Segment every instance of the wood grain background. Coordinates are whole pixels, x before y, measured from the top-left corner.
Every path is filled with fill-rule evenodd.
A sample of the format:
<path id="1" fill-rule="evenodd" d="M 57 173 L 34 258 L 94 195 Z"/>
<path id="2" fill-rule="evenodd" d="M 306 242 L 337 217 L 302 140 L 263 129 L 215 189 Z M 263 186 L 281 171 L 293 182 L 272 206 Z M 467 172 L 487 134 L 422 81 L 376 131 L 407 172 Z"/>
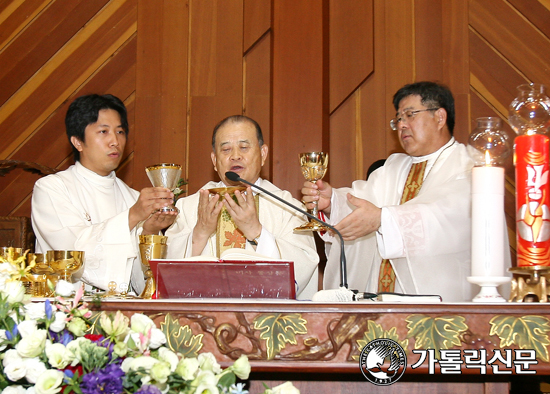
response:
<path id="1" fill-rule="evenodd" d="M 456 138 L 465 143 L 477 117 L 500 116 L 510 137 L 514 136 L 507 124 L 507 109 L 520 83 L 537 82 L 550 86 L 550 0 L 19 0 L 1 0 L 0 11 L 0 158 L 30 161 L 62 169 L 72 164 L 71 150 L 65 135 L 63 119 L 69 103 L 77 96 L 90 93 L 111 93 L 123 99 L 128 107 L 131 132 L 119 176 L 137 190 L 148 185 L 143 167 L 159 162 L 183 163 L 191 194 L 215 176 L 209 157 L 212 127 L 225 116 L 243 113 L 256 119 L 262 126 L 271 153 L 262 174 L 297 197 L 303 180 L 298 164 L 298 153 L 320 149 L 331 153 L 327 178 L 334 186 L 344 186 L 356 179 L 363 179 L 371 163 L 401 149 L 388 123 L 394 114 L 390 98 L 401 85 L 420 80 L 434 80 L 447 84 L 455 95 L 457 106 Z M 37 176 L 15 170 L 0 180 L 0 215 L 30 215 L 30 198 Z M 513 255 L 515 250 L 514 227 L 514 176 L 511 158 L 507 167 L 506 208 Z"/>

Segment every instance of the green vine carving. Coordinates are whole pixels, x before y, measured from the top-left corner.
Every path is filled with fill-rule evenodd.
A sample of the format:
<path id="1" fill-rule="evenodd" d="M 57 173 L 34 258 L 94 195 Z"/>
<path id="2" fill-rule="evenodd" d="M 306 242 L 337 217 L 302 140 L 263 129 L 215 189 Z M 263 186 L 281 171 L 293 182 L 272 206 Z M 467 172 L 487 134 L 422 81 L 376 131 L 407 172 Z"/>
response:
<path id="1" fill-rule="evenodd" d="M 407 337 L 415 337 L 414 349 L 448 349 L 454 346 L 460 346 L 462 333 L 469 329 L 465 322 L 465 317 L 453 315 L 449 316 L 433 317 L 419 314 L 420 315 L 410 315 L 405 319 L 409 331 Z"/>
<path id="2" fill-rule="evenodd" d="M 267 360 L 271 360 L 286 346 L 285 343 L 296 344 L 296 334 L 307 334 L 306 320 L 301 317 L 301 314 L 283 314 L 278 313 L 274 314 L 259 314 L 254 320 L 254 328 L 261 331 L 260 338 L 266 341 Z"/>
<path id="3" fill-rule="evenodd" d="M 359 352 L 370 342 L 375 339 L 391 339 L 398 343 L 405 351 L 408 347 L 409 341 L 408 339 L 400 340 L 395 327 L 393 327 L 389 330 L 384 330 L 381 325 L 378 324 L 371 320 L 368 320 L 368 329 L 364 334 L 363 339 L 357 340 Z M 354 355 L 351 357 L 355 360 L 359 360 L 359 355 Z"/>
<path id="4" fill-rule="evenodd" d="M 500 347 L 503 348 L 515 344 L 522 349 L 534 349 L 538 357 L 547 363 L 549 360 L 548 346 L 550 343 L 548 335 L 550 328 L 549 320 L 541 316 L 531 315 L 520 317 L 496 315 L 490 321 L 491 327 L 489 335 L 497 335 L 500 340 Z"/>
<path id="5" fill-rule="evenodd" d="M 203 345 L 202 340 L 203 334 L 194 335 L 188 325 L 182 327 L 179 323 L 178 319 L 174 319 L 167 313 L 164 321 L 160 323 L 161 329 L 164 333 L 167 339 L 166 346 L 175 352 L 180 353 L 185 357 L 197 357 L 199 352 Z"/>

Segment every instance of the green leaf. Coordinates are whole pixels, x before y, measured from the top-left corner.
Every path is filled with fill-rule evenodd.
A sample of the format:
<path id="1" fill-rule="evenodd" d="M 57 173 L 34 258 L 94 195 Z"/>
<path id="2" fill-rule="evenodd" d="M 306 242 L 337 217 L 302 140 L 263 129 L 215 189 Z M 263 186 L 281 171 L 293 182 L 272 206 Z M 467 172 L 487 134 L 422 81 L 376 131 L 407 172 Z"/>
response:
<path id="1" fill-rule="evenodd" d="M 415 337 L 414 349 L 448 349 L 452 347 L 461 345 L 461 333 L 468 329 L 464 317 L 455 315 L 438 317 L 432 317 L 424 315 L 410 315 L 405 319 L 409 330 L 407 337 Z"/>
<path id="2" fill-rule="evenodd" d="M 396 327 L 392 327 L 389 331 L 385 331 L 382 326 L 371 320 L 369 320 L 368 323 L 367 330 L 364 334 L 364 338 L 357 341 L 359 352 L 371 341 L 377 339 L 389 339 L 393 340 L 399 344 L 405 351 L 408 347 L 409 339 L 400 340 L 396 330 Z M 359 355 L 354 355 L 351 357 L 355 360 L 359 360 Z"/>
<path id="3" fill-rule="evenodd" d="M 188 325 L 182 327 L 179 323 L 178 319 L 172 319 L 171 314 L 166 314 L 164 321 L 160 323 L 161 329 L 164 333 L 167 339 L 166 346 L 176 353 L 181 353 L 185 357 L 197 357 L 200 350 L 203 346 L 202 340 L 203 334 L 194 335 Z"/>
<path id="4" fill-rule="evenodd" d="M 223 374 L 222 375 L 220 379 L 219 377 L 218 386 L 225 387 L 229 387 L 236 382 L 236 377 L 234 373 L 232 372 L 228 372 Z"/>
<path id="5" fill-rule="evenodd" d="M 534 349 L 538 357 L 547 363 L 549 360 L 549 354 L 547 346 L 550 344 L 550 341 L 547 334 L 550 330 L 549 320 L 545 317 L 533 315 L 519 317 L 496 315 L 490 321 L 491 327 L 489 335 L 497 335 L 500 340 L 500 347 L 503 348 L 515 344 L 522 349 Z"/>
<path id="6" fill-rule="evenodd" d="M 260 338 L 266 341 L 267 358 L 272 359 L 285 347 L 285 343 L 297 344 L 295 334 L 307 334 L 306 320 L 301 317 L 301 314 L 259 314 L 254 320 L 254 328 L 261 331 Z"/>

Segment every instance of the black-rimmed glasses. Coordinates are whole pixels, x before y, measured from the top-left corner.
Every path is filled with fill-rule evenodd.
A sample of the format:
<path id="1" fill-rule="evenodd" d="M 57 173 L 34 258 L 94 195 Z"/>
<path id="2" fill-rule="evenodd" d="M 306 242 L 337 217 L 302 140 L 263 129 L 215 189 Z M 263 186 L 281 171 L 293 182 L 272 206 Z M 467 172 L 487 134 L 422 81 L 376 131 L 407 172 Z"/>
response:
<path id="1" fill-rule="evenodd" d="M 419 110 L 407 110 L 402 113 L 401 117 L 397 117 L 391 120 L 390 122 L 390 126 L 392 130 L 397 131 L 398 129 L 398 123 L 400 122 L 404 122 L 408 124 L 408 123 L 414 119 L 415 115 L 421 112 L 428 111 L 434 111 L 440 109 L 440 107 L 436 107 L 438 108 L 430 108 Z"/>

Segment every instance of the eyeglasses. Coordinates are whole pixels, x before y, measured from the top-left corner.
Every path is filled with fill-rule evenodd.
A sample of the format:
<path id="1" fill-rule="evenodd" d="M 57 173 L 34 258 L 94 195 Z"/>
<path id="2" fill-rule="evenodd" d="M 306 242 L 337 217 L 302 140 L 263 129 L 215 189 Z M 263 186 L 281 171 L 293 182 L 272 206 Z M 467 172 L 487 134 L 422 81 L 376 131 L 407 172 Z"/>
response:
<path id="1" fill-rule="evenodd" d="M 430 108 L 419 110 L 408 110 L 403 112 L 401 117 L 397 117 L 391 120 L 390 122 L 390 126 L 392 130 L 397 131 L 398 129 L 398 124 L 399 122 L 403 122 L 408 124 L 414 119 L 415 115 L 421 112 L 428 111 L 434 111 L 440 109 L 440 107 L 436 108 Z"/>

